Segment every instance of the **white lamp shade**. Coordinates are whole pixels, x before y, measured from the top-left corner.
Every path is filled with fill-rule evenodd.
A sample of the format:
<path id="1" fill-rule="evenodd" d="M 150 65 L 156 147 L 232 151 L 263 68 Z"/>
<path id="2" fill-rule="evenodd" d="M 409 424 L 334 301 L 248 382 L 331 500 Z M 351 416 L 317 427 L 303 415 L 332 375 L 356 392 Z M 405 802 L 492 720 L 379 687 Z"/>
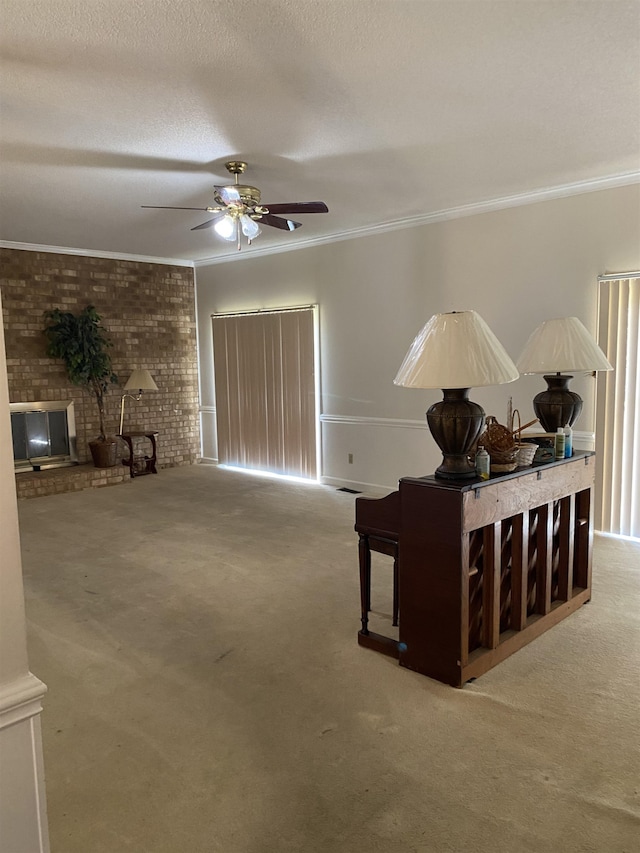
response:
<path id="1" fill-rule="evenodd" d="M 394 380 L 394 384 L 407 387 L 451 389 L 477 387 L 509 383 L 519 378 L 518 370 L 502 345 L 483 319 L 474 310 L 434 315 L 415 338 Z"/>
<path id="2" fill-rule="evenodd" d="M 132 373 L 124 388 L 126 391 L 135 389 L 142 390 L 158 390 L 157 386 L 147 369 L 135 369 Z"/>
<path id="3" fill-rule="evenodd" d="M 603 352 L 581 321 L 575 317 L 568 317 L 548 320 L 544 322 L 533 332 L 517 362 L 518 369 L 524 374 L 547 374 L 565 372 L 581 372 L 606 371 L 614 369 Z"/>

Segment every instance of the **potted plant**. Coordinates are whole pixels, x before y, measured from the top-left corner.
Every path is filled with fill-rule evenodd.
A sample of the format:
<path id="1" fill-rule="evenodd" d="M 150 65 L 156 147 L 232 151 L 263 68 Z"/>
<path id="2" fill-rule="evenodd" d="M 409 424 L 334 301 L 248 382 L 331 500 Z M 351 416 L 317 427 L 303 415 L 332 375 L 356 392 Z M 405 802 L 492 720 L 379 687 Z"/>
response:
<path id="1" fill-rule="evenodd" d="M 117 442 L 115 436 L 106 436 L 104 419 L 104 396 L 110 384 L 115 384 L 118 380 L 112 369 L 111 359 L 108 349 L 111 344 L 101 323 L 101 318 L 94 306 L 89 305 L 77 315 L 57 308 L 44 312 L 47 323 L 44 332 L 47 338 L 47 356 L 63 359 L 68 377 L 73 384 L 81 387 L 95 399 L 98 408 L 100 435 L 88 443 L 95 466 L 99 468 L 111 467 L 116 464 Z"/>

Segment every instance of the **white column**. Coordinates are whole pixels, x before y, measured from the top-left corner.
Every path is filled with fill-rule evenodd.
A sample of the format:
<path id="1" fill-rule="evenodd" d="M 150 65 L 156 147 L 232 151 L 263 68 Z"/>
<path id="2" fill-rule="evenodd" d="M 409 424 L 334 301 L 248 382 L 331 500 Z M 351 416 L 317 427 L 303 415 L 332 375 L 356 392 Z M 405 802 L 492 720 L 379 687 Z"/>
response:
<path id="1" fill-rule="evenodd" d="M 25 614 L 17 507 L 13 462 L 3 323 L 0 323 L 0 611 L 0 850 L 15 853 L 48 853 L 49 849 L 40 723 L 40 714 L 46 686 L 29 672 L 27 655 Z"/>

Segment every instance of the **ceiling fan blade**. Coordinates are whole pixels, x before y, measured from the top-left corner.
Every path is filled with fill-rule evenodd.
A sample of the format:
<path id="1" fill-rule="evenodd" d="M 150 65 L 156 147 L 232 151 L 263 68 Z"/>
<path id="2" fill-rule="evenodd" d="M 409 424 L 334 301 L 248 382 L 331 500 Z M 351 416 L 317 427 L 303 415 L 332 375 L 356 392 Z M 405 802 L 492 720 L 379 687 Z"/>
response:
<path id="1" fill-rule="evenodd" d="M 257 221 L 283 230 L 292 231 L 302 226 L 301 223 L 295 222 L 294 221 L 269 214 L 263 214 Z"/>
<path id="2" fill-rule="evenodd" d="M 311 202 L 298 202 L 274 204 L 275 205 L 264 204 L 272 214 L 283 214 L 324 213 L 328 212 L 328 207 L 324 202 L 316 201 Z"/>
<path id="3" fill-rule="evenodd" d="M 216 217 L 190 229 L 192 231 L 199 230 L 211 227 L 219 220 L 221 215 L 225 213 L 225 211 L 221 210 Z"/>

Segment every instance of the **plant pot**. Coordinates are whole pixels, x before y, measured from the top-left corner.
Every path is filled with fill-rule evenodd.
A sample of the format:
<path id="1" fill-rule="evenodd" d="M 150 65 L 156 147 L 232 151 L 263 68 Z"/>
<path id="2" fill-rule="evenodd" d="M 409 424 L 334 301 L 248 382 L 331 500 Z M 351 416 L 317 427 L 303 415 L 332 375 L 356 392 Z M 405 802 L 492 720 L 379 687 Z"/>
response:
<path id="1" fill-rule="evenodd" d="M 118 445 L 116 440 L 106 439 L 105 441 L 97 440 L 89 442 L 89 446 L 95 468 L 107 468 L 114 467 L 117 463 L 117 449 Z"/>

